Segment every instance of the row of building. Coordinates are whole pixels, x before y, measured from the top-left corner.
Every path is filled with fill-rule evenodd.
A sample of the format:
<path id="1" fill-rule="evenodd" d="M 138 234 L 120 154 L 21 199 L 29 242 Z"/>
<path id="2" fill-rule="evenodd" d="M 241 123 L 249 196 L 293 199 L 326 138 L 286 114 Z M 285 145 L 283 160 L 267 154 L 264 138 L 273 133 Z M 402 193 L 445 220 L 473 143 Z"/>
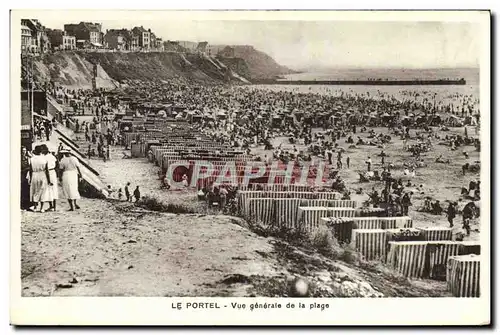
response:
<path id="1" fill-rule="evenodd" d="M 22 52 L 33 53 L 44 53 L 57 50 L 94 49 L 106 49 L 116 51 L 159 51 L 201 53 L 212 56 L 219 55 L 226 57 L 234 57 L 234 49 L 228 46 L 211 46 L 206 42 L 174 41 L 164 41 L 153 33 L 151 29 L 147 29 L 142 26 L 137 26 L 132 29 L 110 29 L 103 32 L 102 27 L 100 23 L 83 22 L 76 24 L 64 24 L 64 30 L 58 29 L 51 29 L 44 27 L 37 19 L 21 19 L 22 38 L 21 41 Z"/>

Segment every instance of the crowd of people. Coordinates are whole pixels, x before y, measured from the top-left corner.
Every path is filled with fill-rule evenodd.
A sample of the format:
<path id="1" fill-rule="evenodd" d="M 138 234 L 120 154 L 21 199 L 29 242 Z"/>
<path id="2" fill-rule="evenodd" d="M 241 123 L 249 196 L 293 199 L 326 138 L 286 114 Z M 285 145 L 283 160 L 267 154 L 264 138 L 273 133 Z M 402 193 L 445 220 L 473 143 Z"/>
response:
<path id="1" fill-rule="evenodd" d="M 62 104 L 73 108 L 73 113 L 80 115 L 91 115 L 102 116 L 112 114 L 112 108 L 105 95 L 106 91 L 103 87 L 96 90 L 90 89 L 71 89 L 49 81 L 42 84 L 42 88 Z"/>
<path id="2" fill-rule="evenodd" d="M 403 164 L 403 175 L 411 179 L 415 177 L 419 168 L 426 166 L 423 156 L 435 150 L 436 145 L 446 145 L 453 151 L 463 148 L 463 156 L 467 161 L 468 155 L 465 146 L 474 145 L 478 151 L 480 147 L 479 139 L 471 137 L 466 126 L 476 126 L 479 122 L 478 100 L 468 95 L 449 96 L 447 101 L 458 101 L 459 104 L 435 102 L 431 92 L 417 94 L 402 90 L 398 96 L 380 92 L 376 94 L 349 92 L 324 89 L 327 94 L 289 90 L 266 90 L 245 87 L 189 84 L 173 80 L 169 82 L 152 82 L 130 81 L 115 94 L 128 97 L 124 103 L 109 98 L 105 91 L 71 90 L 56 86 L 49 87 L 55 97 L 68 104 L 76 100 L 76 110 L 88 111 L 93 117 L 93 121 L 75 122 L 77 136 L 84 133 L 88 158 L 97 157 L 106 160 L 110 159 L 110 146 L 123 143 L 119 125 L 112 117 L 114 112 L 128 108 L 128 100 L 146 101 L 152 106 L 156 104 L 182 107 L 181 112 L 174 114 L 187 118 L 198 115 L 197 121 L 193 123 L 194 130 L 207 134 L 214 142 L 228 144 L 243 149 L 247 154 L 256 153 L 256 159 L 270 164 L 277 159 L 285 163 L 293 161 L 299 166 L 307 162 L 316 163 L 321 161 L 327 164 L 331 170 L 332 188 L 342 193 L 344 199 L 349 199 L 351 194 L 359 191 L 349 187 L 336 172 L 352 167 L 351 157 L 346 153 L 346 149 L 356 149 L 366 145 L 381 148 L 378 157 L 367 157 L 364 163 L 366 169 L 360 173 L 360 182 L 377 180 L 384 182 L 384 187 L 378 191 L 374 189 L 368 194 L 370 203 L 376 207 L 384 207 L 388 215 L 407 215 L 412 203 L 413 190 L 416 186 L 395 178 L 392 173 L 395 168 L 384 149 L 398 137 L 403 142 L 403 150 L 409 153 L 408 161 Z M 201 190 L 205 198 L 224 198 L 225 188 Z M 464 135 L 447 134 L 448 126 L 456 126 L 455 122 L 464 127 Z M 134 197 L 126 184 L 124 197 L 121 187 L 115 194 L 130 201 Z M 143 105 L 135 112 L 144 116 L 158 112 Z M 256 149 L 261 146 L 272 152 L 260 156 Z M 449 164 L 440 154 L 434 162 Z M 429 207 L 430 212 L 438 212 L 439 205 L 434 204 Z M 275 144 L 277 138 L 287 138 L 288 143 Z M 40 127 L 43 133 L 48 128 L 43 121 Z M 453 217 L 453 210 L 447 208 L 448 217 Z M 451 124 L 445 114 L 453 116 Z M 169 189 L 170 185 L 164 181 L 164 189 Z M 473 169 L 468 164 L 463 172 Z M 423 98 L 426 93 L 430 98 Z"/>
<path id="3" fill-rule="evenodd" d="M 41 116 L 36 116 L 33 120 L 33 135 L 35 140 L 42 141 L 49 141 L 54 129 L 57 125 L 56 120 L 49 120 L 48 118 Z"/>
<path id="4" fill-rule="evenodd" d="M 80 124 L 77 120 L 75 133 L 78 139 L 80 139 L 80 134 L 84 134 L 85 143 L 87 144 L 86 150 L 86 154 L 89 159 L 96 158 L 102 159 L 105 161 L 110 159 L 110 146 L 119 145 L 122 141 L 122 136 L 118 130 L 118 124 L 116 121 L 112 121 L 106 116 L 96 116 L 90 121 L 84 121 Z"/>

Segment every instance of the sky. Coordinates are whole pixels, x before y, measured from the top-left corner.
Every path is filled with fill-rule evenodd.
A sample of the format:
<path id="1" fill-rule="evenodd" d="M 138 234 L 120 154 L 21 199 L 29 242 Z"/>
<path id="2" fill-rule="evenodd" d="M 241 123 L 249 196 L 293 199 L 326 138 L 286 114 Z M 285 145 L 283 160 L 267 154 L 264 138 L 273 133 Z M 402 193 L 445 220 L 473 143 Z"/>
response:
<path id="1" fill-rule="evenodd" d="M 267 53 L 280 64 L 295 69 L 333 68 L 337 67 L 350 68 L 364 67 L 399 68 L 478 67 L 480 51 L 480 28 L 477 23 L 467 22 L 451 22 L 423 21 L 419 22 L 399 21 L 291 21 L 265 20 L 261 21 L 249 20 L 236 21 L 220 20 L 183 20 L 150 18 L 144 15 L 141 19 L 113 20 L 99 20 L 103 26 L 103 30 L 114 28 L 131 28 L 138 25 L 143 25 L 165 40 L 207 41 L 211 44 L 239 44 L 252 45 L 257 49 Z M 76 20 L 69 21 L 64 16 L 54 15 L 40 18 L 42 24 L 50 28 L 62 28 L 65 23 L 84 21 L 96 21 L 94 17 L 88 18 L 82 15 Z"/>

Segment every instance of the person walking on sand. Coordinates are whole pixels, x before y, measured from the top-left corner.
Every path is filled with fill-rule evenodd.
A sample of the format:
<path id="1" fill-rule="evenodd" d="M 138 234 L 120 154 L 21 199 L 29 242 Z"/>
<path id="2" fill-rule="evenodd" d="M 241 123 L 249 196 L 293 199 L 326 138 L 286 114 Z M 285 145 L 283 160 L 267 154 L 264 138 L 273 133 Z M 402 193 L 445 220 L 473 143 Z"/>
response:
<path id="1" fill-rule="evenodd" d="M 106 158 L 109 162 L 110 158 L 110 148 L 109 143 L 106 147 L 106 151 L 105 156 L 106 154 Z"/>
<path id="2" fill-rule="evenodd" d="M 350 158 L 348 155 L 346 159 L 346 163 L 348 170 L 350 167 Z"/>
<path id="3" fill-rule="evenodd" d="M 408 212 L 409 208 L 411 205 L 411 199 L 409 193 L 405 193 L 401 200 L 402 210 L 403 217 L 404 216 L 408 216 Z"/>
<path id="4" fill-rule="evenodd" d="M 140 189 L 139 191 L 139 186 L 136 186 L 136 190 L 135 188 L 133 195 L 134 193 L 135 202 L 138 202 L 140 200 L 141 196 Z"/>
<path id="5" fill-rule="evenodd" d="M 125 187 L 125 196 L 127 201 L 131 201 L 132 199 L 130 192 L 129 187 L 131 183 L 129 182 L 128 181 Z"/>
<path id="6" fill-rule="evenodd" d="M 50 175 L 48 170 L 47 163 L 45 156 L 41 155 L 42 150 L 41 146 L 36 146 L 33 152 L 33 156 L 30 161 L 30 169 L 29 173 L 30 187 L 30 198 L 31 202 L 35 203 L 35 207 L 32 207 L 32 210 L 42 212 L 44 212 L 43 208 L 44 202 L 51 202 L 49 187 L 53 184 L 50 179 Z"/>
<path id="7" fill-rule="evenodd" d="M 80 169 L 80 165 L 78 159 L 70 154 L 69 150 L 62 150 L 61 152 L 64 156 L 60 162 L 60 170 L 62 171 L 61 178 L 62 189 L 65 197 L 67 199 L 70 206 L 70 211 L 74 211 L 76 209 L 80 209 L 76 201 L 81 198 L 78 189 L 78 182 L 82 175 Z"/>
<path id="8" fill-rule="evenodd" d="M 51 153 L 46 145 L 42 145 L 42 153 L 45 157 L 47 161 L 47 165 L 50 177 L 52 184 L 49 188 L 51 194 L 50 196 L 52 200 L 49 207 L 48 211 L 56 211 L 56 203 L 58 198 L 58 191 L 57 172 L 57 168 L 58 162 L 55 156 Z"/>
<path id="9" fill-rule="evenodd" d="M 446 213 L 449 224 L 450 229 L 451 228 L 455 225 L 453 225 L 453 221 L 456 216 L 456 209 L 453 203 L 451 202 L 450 202 L 447 209 Z"/>
<path id="10" fill-rule="evenodd" d="M 223 209 L 225 207 L 228 194 L 228 193 L 227 189 L 223 186 L 222 185 L 219 191 L 220 200 L 220 209 Z"/>
<path id="11" fill-rule="evenodd" d="M 372 161 L 369 155 L 368 158 L 366 162 L 367 166 L 367 171 L 369 172 L 371 171 Z"/>

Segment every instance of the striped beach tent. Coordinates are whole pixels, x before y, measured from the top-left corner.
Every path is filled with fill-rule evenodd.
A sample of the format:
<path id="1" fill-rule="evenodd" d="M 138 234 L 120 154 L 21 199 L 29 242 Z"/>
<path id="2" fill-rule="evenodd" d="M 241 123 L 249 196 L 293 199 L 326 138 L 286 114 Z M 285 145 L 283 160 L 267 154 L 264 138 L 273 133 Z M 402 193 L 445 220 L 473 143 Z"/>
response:
<path id="1" fill-rule="evenodd" d="M 447 264 L 449 257 L 459 255 L 460 243 L 453 241 L 432 241 L 428 243 L 427 247 L 428 261 L 428 269 L 427 273 L 429 278 L 439 280 L 446 280 Z"/>
<path id="2" fill-rule="evenodd" d="M 452 239 L 452 228 L 442 227 L 427 227 L 423 228 L 417 228 L 422 231 L 425 240 L 430 241 L 451 241 Z"/>
<path id="3" fill-rule="evenodd" d="M 462 241 L 461 240 L 460 245 L 459 255 L 466 255 L 473 254 L 480 255 L 481 246 L 479 241 Z"/>
<path id="4" fill-rule="evenodd" d="M 379 229 L 354 229 L 352 232 L 352 242 L 356 249 L 356 250 L 360 252 L 366 260 L 385 260 L 386 256 L 386 231 Z"/>
<path id="5" fill-rule="evenodd" d="M 297 226 L 298 228 L 306 231 L 311 232 L 318 228 L 319 228 L 321 222 L 321 218 L 331 216 L 332 208 L 325 207 L 319 206 L 311 206 L 313 207 L 305 206 L 299 206 L 297 214 Z"/>
<path id="6" fill-rule="evenodd" d="M 276 226 L 284 226 L 290 228 L 296 228 L 297 216 L 298 209 L 300 204 L 304 202 L 304 200 L 299 198 L 284 198 L 280 199 L 274 199 L 275 221 Z"/>
<path id="7" fill-rule="evenodd" d="M 388 264 L 403 276 L 413 278 L 423 278 L 425 271 L 427 242 L 421 241 L 406 241 L 402 242 L 389 242 L 390 246 L 390 249 L 388 257 Z"/>
<path id="8" fill-rule="evenodd" d="M 460 256 L 452 256 L 448 258 L 447 275 L 446 273 L 448 291 L 449 289 L 455 297 L 480 297 L 480 256 L 476 255 L 464 255 Z"/>
<path id="9" fill-rule="evenodd" d="M 249 202 L 249 211 L 248 218 L 255 221 L 265 225 L 272 225 L 275 221 L 275 217 L 274 200 L 276 199 L 270 198 L 253 198 L 248 200 Z"/>

